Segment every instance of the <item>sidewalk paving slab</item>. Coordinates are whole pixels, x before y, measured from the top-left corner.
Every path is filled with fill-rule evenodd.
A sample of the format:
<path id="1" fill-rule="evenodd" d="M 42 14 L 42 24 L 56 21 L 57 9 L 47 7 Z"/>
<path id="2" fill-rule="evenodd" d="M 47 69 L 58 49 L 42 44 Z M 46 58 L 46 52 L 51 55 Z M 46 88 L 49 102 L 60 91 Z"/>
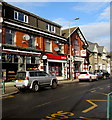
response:
<path id="1" fill-rule="evenodd" d="M 2 94 L 2 88 L 0 88 L 1 93 L 0 98 L 3 97 L 10 95 L 11 95 L 15 94 L 19 92 L 19 90 L 15 87 L 14 86 L 15 83 L 13 82 L 6 82 L 5 85 L 5 92 L 6 93 Z M 64 84 L 78 82 L 80 80 L 76 79 L 73 79 L 75 80 L 58 80 L 58 84 Z"/>

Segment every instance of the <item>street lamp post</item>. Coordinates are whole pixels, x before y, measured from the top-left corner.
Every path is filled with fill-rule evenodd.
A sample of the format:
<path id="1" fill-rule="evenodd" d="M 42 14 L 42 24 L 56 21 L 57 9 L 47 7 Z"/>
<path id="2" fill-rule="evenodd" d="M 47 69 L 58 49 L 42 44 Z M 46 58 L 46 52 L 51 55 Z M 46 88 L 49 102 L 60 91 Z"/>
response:
<path id="1" fill-rule="evenodd" d="M 69 21 L 69 37 L 68 35 L 69 39 L 69 46 L 70 44 L 69 49 L 70 61 L 70 76 L 69 77 L 71 81 L 72 79 L 72 49 L 71 38 L 70 33 L 71 35 L 70 30 L 71 21 Z M 79 18 L 77 17 L 73 20 L 79 20 Z"/>

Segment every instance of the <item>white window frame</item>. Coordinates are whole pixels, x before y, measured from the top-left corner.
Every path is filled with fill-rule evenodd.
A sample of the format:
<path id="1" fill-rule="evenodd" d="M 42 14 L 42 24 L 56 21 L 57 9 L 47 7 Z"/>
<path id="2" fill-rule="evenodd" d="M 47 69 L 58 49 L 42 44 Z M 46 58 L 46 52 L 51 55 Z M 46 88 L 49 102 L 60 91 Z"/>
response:
<path id="1" fill-rule="evenodd" d="M 64 54 L 64 44 L 61 44 L 61 53 Z"/>
<path id="2" fill-rule="evenodd" d="M 45 50 L 50 52 L 52 51 L 52 41 L 48 39 L 46 39 L 45 43 L 49 43 L 50 45 L 50 49 L 48 50 L 47 49 Z"/>
<path id="3" fill-rule="evenodd" d="M 23 13 L 15 11 L 14 12 L 14 19 L 15 19 L 22 22 L 28 23 L 28 16 Z M 19 15 L 18 14 L 20 13 L 24 15 L 24 20 L 23 21 L 19 19 Z M 15 14 L 17 14 L 17 19 L 15 15 Z"/>
<path id="4" fill-rule="evenodd" d="M 51 32 L 55 33 L 56 29 L 54 28 L 56 27 L 47 23 L 46 24 L 46 30 Z"/>

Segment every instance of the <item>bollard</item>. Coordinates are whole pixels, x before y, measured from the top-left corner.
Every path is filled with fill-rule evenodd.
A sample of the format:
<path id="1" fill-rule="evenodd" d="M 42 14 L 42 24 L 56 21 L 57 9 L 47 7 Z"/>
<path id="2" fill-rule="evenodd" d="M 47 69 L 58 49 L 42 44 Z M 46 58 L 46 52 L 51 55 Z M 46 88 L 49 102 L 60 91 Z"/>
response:
<path id="1" fill-rule="evenodd" d="M 5 83 L 3 79 L 2 82 L 2 94 L 5 94 Z"/>

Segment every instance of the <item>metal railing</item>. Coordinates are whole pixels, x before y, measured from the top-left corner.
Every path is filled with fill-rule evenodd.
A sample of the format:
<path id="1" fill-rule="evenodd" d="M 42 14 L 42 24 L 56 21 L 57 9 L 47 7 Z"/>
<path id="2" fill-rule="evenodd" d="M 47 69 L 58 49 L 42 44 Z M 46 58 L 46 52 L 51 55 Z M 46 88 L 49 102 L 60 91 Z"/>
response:
<path id="1" fill-rule="evenodd" d="M 112 92 L 108 94 L 107 97 L 107 120 L 112 120 Z"/>

